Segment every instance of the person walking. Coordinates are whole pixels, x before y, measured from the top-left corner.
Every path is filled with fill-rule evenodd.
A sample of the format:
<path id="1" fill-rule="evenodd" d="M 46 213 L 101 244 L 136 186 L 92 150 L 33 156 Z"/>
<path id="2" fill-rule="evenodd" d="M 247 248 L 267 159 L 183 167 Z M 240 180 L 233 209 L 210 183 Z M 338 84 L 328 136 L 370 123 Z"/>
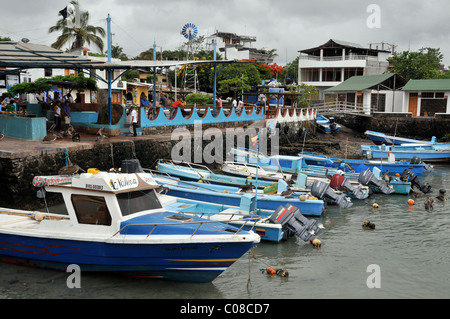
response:
<path id="1" fill-rule="evenodd" d="M 131 110 L 131 122 L 133 129 L 133 136 L 136 137 L 137 135 L 137 125 L 138 121 L 137 116 L 137 112 L 135 108 L 136 107 L 132 107 Z"/>
<path id="2" fill-rule="evenodd" d="M 61 102 L 59 101 L 55 103 L 54 108 L 54 118 L 56 126 L 55 130 L 58 132 L 62 131 L 61 130 L 61 105 L 60 107 Z"/>

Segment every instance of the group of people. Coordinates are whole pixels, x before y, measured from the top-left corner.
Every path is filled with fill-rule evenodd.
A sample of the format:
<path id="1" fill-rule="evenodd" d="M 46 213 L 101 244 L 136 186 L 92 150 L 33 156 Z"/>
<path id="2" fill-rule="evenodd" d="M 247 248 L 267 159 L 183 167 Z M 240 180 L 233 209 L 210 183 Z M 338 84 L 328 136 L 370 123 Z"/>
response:
<path id="1" fill-rule="evenodd" d="M 17 103 L 15 99 L 8 97 L 2 98 L 4 97 L 0 97 L 0 111 L 9 111 L 7 112 L 17 111 Z"/>

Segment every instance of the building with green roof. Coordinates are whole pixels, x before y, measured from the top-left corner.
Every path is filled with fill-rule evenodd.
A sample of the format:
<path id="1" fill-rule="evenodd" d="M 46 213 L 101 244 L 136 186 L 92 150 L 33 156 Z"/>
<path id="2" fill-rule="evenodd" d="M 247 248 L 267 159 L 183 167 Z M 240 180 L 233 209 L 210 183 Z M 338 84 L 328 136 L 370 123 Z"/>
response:
<path id="1" fill-rule="evenodd" d="M 425 79 L 423 80 L 411 80 L 401 89 L 404 93 L 403 112 L 410 112 L 413 116 L 428 117 L 434 116 L 437 114 L 450 114 L 450 106 L 449 102 L 450 90 L 450 79 Z"/>

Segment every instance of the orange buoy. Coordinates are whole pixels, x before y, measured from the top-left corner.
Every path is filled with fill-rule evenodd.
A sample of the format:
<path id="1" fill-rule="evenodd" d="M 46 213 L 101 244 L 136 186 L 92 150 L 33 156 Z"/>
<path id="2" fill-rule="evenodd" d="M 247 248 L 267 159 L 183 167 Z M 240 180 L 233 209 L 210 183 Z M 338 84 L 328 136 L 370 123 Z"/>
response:
<path id="1" fill-rule="evenodd" d="M 413 201 L 415 200 L 409 199 L 408 202 L 409 205 L 414 205 L 415 202 Z"/>
<path id="2" fill-rule="evenodd" d="M 270 275 L 272 275 L 276 274 L 276 270 L 272 267 L 268 267 L 266 270 L 266 273 Z"/>

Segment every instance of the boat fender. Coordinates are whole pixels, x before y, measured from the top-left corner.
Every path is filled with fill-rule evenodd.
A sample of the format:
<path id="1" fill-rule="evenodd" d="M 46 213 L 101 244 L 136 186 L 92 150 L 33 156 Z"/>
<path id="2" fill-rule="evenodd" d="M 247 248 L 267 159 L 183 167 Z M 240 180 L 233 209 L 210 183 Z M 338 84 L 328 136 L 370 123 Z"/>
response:
<path id="1" fill-rule="evenodd" d="M 375 223 L 371 222 L 367 220 L 368 221 L 364 221 L 362 224 L 363 229 L 375 229 Z"/>
<path id="2" fill-rule="evenodd" d="M 311 239 L 310 242 L 313 246 L 314 247 L 318 248 L 321 247 L 321 241 L 319 239 L 315 238 L 313 239 Z"/>
<path id="3" fill-rule="evenodd" d="M 37 221 L 41 221 L 45 219 L 45 215 L 43 213 L 37 212 L 34 215 L 34 219 Z"/>

